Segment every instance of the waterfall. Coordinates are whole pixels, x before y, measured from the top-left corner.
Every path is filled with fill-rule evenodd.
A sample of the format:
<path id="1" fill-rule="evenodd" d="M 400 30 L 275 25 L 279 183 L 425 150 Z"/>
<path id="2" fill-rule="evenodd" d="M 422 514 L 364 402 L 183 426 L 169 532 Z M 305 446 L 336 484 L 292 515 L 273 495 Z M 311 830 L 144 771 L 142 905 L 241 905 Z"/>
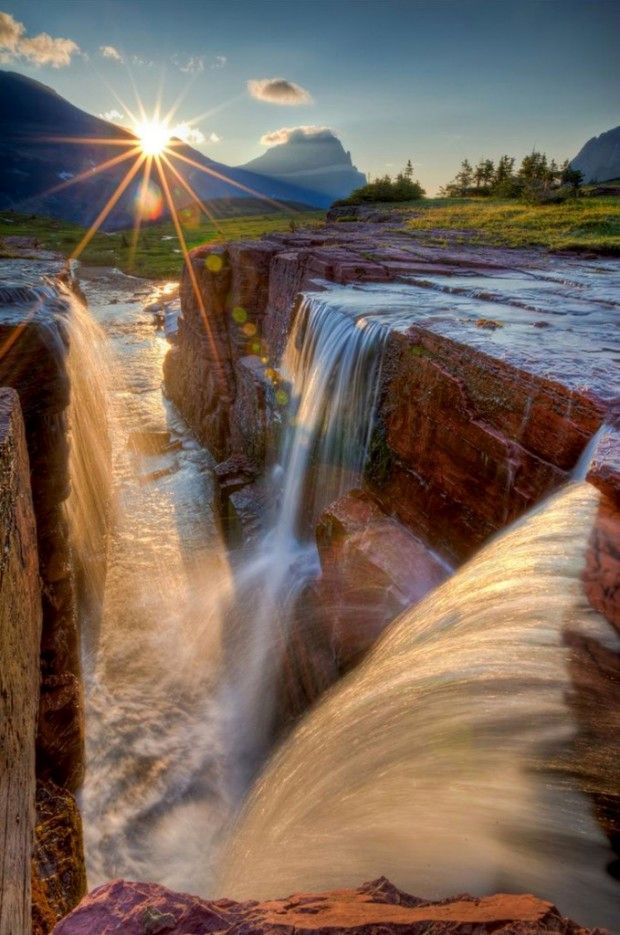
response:
<path id="1" fill-rule="evenodd" d="M 108 424 L 110 417 L 108 406 L 108 394 L 112 378 L 112 364 L 105 334 L 79 298 L 71 294 L 66 322 L 69 345 L 67 368 L 70 386 L 69 423 L 69 458 L 70 492 L 66 505 L 77 582 L 83 645 L 87 652 L 94 651 L 105 582 L 107 534 L 110 523 L 111 451 Z"/>
<path id="2" fill-rule="evenodd" d="M 613 795 L 619 738 L 593 739 L 592 725 L 605 722 L 590 660 L 619 647 L 617 635 L 586 603 L 580 578 L 599 493 L 587 483 L 574 484 L 492 541 L 459 572 L 393 624 L 364 662 L 311 711 L 271 762 L 249 798 L 223 861 L 218 891 L 234 898 L 265 898 L 301 890 L 309 892 L 349 885 L 384 874 L 405 890 L 430 899 L 462 892 L 530 891 L 551 900 L 585 924 L 613 925 L 618 885 L 605 870 L 613 855 L 594 817 L 592 797 Z M 605 683 L 604 666 L 596 676 Z"/>
<path id="3" fill-rule="evenodd" d="M 388 333 L 384 325 L 353 309 L 339 307 L 319 294 L 301 299 L 283 357 L 281 372 L 291 391 L 278 465 L 273 473 L 274 516 L 269 530 L 249 556 L 245 555 L 235 577 L 236 589 L 232 616 L 236 622 L 231 674 L 226 685 L 224 706 L 233 712 L 230 729 L 235 749 L 232 758 L 237 796 L 242 796 L 257 767 L 261 764 L 272 739 L 276 683 L 292 620 L 302 612 L 300 605 L 305 585 L 319 574 L 319 565 L 313 526 L 322 508 L 361 481 L 373 426 L 384 344 Z"/>

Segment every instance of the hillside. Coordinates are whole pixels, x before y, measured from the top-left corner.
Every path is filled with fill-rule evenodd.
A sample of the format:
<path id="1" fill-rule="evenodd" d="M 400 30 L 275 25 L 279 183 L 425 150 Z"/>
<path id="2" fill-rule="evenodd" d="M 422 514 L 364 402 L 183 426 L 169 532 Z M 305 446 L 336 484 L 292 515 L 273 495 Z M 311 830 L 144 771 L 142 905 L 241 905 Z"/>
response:
<path id="1" fill-rule="evenodd" d="M 97 140 L 126 139 L 129 146 L 134 138 L 131 132 L 85 112 L 70 103 L 50 88 L 20 74 L 0 70 L 0 208 L 41 214 L 85 225 L 92 223 L 125 174 L 131 162 L 127 161 L 70 185 L 64 183 L 122 152 L 122 146 L 100 144 Z M 182 163 L 184 176 L 203 201 L 248 198 L 248 188 L 258 197 L 273 199 L 284 203 L 319 208 L 329 205 L 329 197 L 294 184 L 240 168 L 232 168 L 212 160 L 184 143 L 175 150 L 217 175 L 211 175 Z M 139 184 L 139 175 L 118 202 L 105 225 L 109 229 L 126 227 L 133 222 L 133 207 Z M 179 205 L 187 203 L 188 195 L 180 189 Z M 81 138 L 87 141 L 77 143 L 62 138 Z"/>

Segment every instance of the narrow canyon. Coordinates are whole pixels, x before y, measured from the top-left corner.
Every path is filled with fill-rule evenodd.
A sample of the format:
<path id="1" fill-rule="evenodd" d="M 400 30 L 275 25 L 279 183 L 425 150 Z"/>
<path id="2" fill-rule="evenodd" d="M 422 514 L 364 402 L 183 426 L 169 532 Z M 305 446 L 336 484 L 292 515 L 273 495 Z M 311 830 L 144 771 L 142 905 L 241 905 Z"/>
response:
<path id="1" fill-rule="evenodd" d="M 0 608 L 2 749 L 0 935 L 244 932 L 617 932 L 620 867 L 620 265 L 616 259 L 434 242 L 427 233 L 406 231 L 391 212 L 334 208 L 325 226 L 194 249 L 177 284 L 148 282 L 109 268 L 68 267 L 51 253 L 0 261 L 0 513 L 3 539 Z"/>

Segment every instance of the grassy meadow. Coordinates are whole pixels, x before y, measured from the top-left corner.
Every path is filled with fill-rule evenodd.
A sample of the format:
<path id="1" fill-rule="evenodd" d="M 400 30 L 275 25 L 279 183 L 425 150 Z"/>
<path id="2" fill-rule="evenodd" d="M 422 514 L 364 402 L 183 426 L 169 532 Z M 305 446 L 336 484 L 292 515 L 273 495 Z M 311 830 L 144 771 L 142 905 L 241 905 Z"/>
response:
<path id="1" fill-rule="evenodd" d="M 173 224 L 168 222 L 143 225 L 134 257 L 131 250 L 132 232 L 128 230 L 110 233 L 98 231 L 79 257 L 87 265 L 117 267 L 124 272 L 148 278 L 178 278 L 182 269 L 183 257 Z M 11 238 L 27 238 L 35 241 L 34 252 L 38 249 L 52 250 L 69 257 L 85 235 L 85 229 L 73 223 L 43 217 L 0 211 L 0 258 L 22 255 L 28 250 Z M 290 230 L 292 225 L 298 228 L 317 225 L 324 221 L 325 213 L 320 211 L 303 211 L 293 215 L 273 212 L 268 214 L 233 217 L 219 219 L 217 228 L 212 222 L 183 223 L 183 231 L 189 248 L 211 241 L 255 238 L 265 233 Z"/>
<path id="2" fill-rule="evenodd" d="M 490 245 L 516 247 L 542 247 L 553 251 L 562 250 L 589 252 L 620 255 L 620 197 L 616 196 L 571 198 L 559 204 L 534 204 L 518 201 L 481 198 L 459 199 L 433 199 L 412 203 L 410 207 L 416 214 L 407 221 L 408 230 L 422 232 L 435 242 L 442 243 L 448 238 L 452 244 L 459 240 Z"/>

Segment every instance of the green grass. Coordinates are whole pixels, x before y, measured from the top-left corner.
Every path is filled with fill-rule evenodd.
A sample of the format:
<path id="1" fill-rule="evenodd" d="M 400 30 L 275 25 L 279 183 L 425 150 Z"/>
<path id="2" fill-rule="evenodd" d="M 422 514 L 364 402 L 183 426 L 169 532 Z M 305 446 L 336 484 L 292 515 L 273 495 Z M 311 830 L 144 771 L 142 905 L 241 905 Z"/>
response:
<path id="1" fill-rule="evenodd" d="M 514 247 L 538 246 L 553 250 L 588 251 L 599 253 L 620 254 L 620 197 L 605 197 L 571 199 L 559 204 L 534 205 L 521 202 L 484 199 L 435 199 L 419 205 L 419 213 L 406 223 L 411 231 L 432 231 L 434 239 L 441 243 L 450 232 L 450 242 L 458 241 L 461 231 L 463 241 Z"/>
<path id="2" fill-rule="evenodd" d="M 182 255 L 172 222 L 161 223 L 143 226 L 134 259 L 131 255 L 131 231 L 108 233 L 98 232 L 79 257 L 85 265 L 118 267 L 125 272 L 148 278 L 179 278 L 183 263 Z M 319 211 L 305 211 L 290 215 L 275 213 L 218 219 L 219 231 L 212 223 L 185 224 L 183 229 L 187 244 L 191 248 L 211 241 L 256 238 L 266 233 L 291 230 L 291 216 L 296 228 L 314 226 L 323 222 L 325 214 Z M 76 224 L 37 216 L 20 215 L 9 211 L 0 211 L 0 258 L 23 255 L 24 251 L 14 246 L 4 238 L 17 237 L 34 238 L 40 248 L 56 251 L 69 257 L 84 235 L 85 230 Z"/>

